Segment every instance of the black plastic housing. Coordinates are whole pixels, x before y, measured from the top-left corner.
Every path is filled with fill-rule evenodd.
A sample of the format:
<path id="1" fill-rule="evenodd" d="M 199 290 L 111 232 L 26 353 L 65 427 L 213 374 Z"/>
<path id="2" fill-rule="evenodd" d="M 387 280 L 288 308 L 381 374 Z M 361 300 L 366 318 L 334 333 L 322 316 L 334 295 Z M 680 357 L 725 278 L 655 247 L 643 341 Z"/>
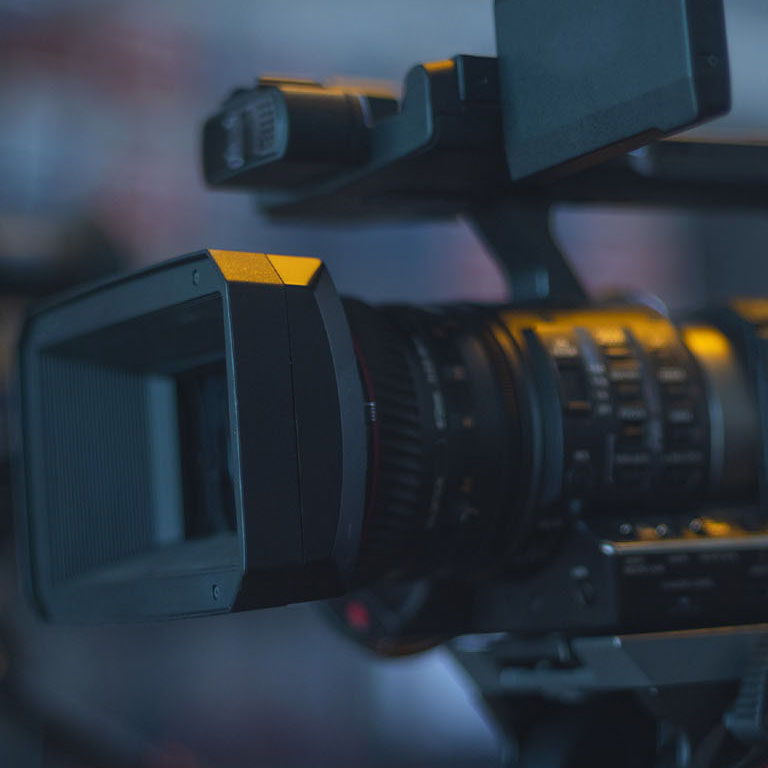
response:
<path id="1" fill-rule="evenodd" d="M 592 0 L 588 3 L 543 3 L 539 0 L 496 0 L 495 9 L 500 88 L 507 159 L 513 181 L 556 169 L 572 171 L 619 154 L 728 111 L 730 107 L 729 71 L 722 0 Z"/>
<path id="2" fill-rule="evenodd" d="M 554 0 L 496 0 L 497 58 L 459 55 L 449 60 L 427 62 L 412 68 L 406 76 L 402 102 L 364 91 L 275 79 L 233 93 L 207 121 L 201 138 L 205 182 L 216 188 L 236 188 L 256 193 L 258 207 L 271 216 L 349 221 L 356 219 L 471 216 L 472 220 L 503 199 L 513 205 L 548 205 L 554 202 L 616 203 L 673 206 L 766 207 L 765 148 L 756 146 L 685 141 L 656 142 L 728 111 L 730 107 L 730 80 L 722 0 L 599 0 L 588 4 Z M 256 152 L 247 151 L 256 113 L 265 115 Z M 292 132 L 303 138 L 300 146 L 288 140 Z M 631 152 L 647 144 L 643 153 Z"/>
<path id="3" fill-rule="evenodd" d="M 326 88 L 315 82 L 268 78 L 261 78 L 255 88 L 235 90 L 227 99 L 218 113 L 206 120 L 203 130 L 203 172 L 208 183 L 246 186 L 255 183 L 272 188 L 289 189 L 302 184 L 313 183 L 369 161 L 371 151 L 370 130 L 373 119 L 397 112 L 397 103 L 394 97 L 337 87 Z"/>
<path id="4" fill-rule="evenodd" d="M 343 591 L 356 559 L 364 502 L 367 453 L 362 392 L 344 310 L 320 260 L 214 250 L 193 254 L 131 276 L 97 285 L 44 306 L 29 316 L 20 341 L 19 383 L 22 444 L 19 451 L 19 534 L 26 539 L 28 582 L 42 614 L 57 621 L 110 621 L 214 613 L 328 596 Z"/>

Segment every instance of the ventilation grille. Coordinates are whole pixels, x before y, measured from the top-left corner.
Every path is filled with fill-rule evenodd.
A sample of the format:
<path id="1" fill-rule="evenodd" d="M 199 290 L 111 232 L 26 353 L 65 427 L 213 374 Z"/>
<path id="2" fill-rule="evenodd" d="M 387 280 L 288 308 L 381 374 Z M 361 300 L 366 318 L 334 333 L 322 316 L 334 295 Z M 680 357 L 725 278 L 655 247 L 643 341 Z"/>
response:
<path id="1" fill-rule="evenodd" d="M 45 498 L 52 582 L 58 583 L 148 549 L 151 545 L 153 525 L 146 383 L 139 374 L 46 355 L 42 361 L 42 388 L 43 428 L 47 437 L 44 450 Z"/>
<path id="2" fill-rule="evenodd" d="M 246 153 L 248 161 L 257 160 L 272 155 L 276 149 L 276 123 L 277 117 L 273 95 L 271 93 L 261 94 L 250 103 L 244 113 L 244 123 L 246 130 Z"/>

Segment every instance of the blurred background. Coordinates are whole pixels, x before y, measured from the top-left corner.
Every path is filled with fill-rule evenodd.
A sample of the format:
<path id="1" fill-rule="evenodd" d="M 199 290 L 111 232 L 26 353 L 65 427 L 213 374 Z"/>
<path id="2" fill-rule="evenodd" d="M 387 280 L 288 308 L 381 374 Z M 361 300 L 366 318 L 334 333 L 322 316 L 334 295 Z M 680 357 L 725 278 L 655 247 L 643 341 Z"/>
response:
<path id="1" fill-rule="evenodd" d="M 232 89 L 268 72 L 323 79 L 338 75 L 383 79 L 398 88 L 411 64 L 461 53 L 494 54 L 492 0 L 389 0 L 385 3 L 303 0 L 0 0 L 0 321 L 1 362 L 6 368 L 23 301 L 11 295 L 37 265 L 48 278 L 35 287 L 41 293 L 78 276 L 137 266 L 207 247 L 319 256 L 327 262 L 341 292 L 374 301 L 499 300 L 505 295 L 499 271 L 463 222 L 337 227 L 272 224 L 259 217 L 247 195 L 207 191 L 202 184 L 198 154 L 200 124 Z M 77 756 L 63 757 L 55 744 L 79 741 L 97 765 L 119 764 L 120 754 L 148 766 L 498 766 L 502 747 L 469 682 L 441 649 L 406 660 L 376 660 L 336 633 L 316 608 L 304 606 L 217 618 L 123 627 L 67 628 L 43 626 L 18 594 L 7 519 L 0 577 L 0 672 L 24 695 L 30 717 L 16 705 L 0 721 L 0 766 L 78 766 Z M 620 290 L 652 292 L 677 311 L 731 294 L 768 294 L 768 216 L 569 208 L 555 214 L 555 231 L 574 267 L 594 295 Z M 734 113 L 698 132 L 710 137 L 768 139 L 768 7 L 763 0 L 725 0 L 734 91 Z"/>

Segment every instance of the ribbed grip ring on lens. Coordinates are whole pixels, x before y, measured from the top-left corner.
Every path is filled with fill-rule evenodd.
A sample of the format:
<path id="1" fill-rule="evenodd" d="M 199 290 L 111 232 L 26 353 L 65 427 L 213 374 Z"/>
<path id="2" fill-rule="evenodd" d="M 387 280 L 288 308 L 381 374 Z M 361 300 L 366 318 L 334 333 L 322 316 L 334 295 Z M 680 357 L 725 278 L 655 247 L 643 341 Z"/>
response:
<path id="1" fill-rule="evenodd" d="M 371 453 L 368 501 L 357 571 L 360 582 L 365 582 L 408 563 L 421 535 L 428 502 L 428 491 L 431 474 L 427 462 L 424 427 L 427 422 L 415 383 L 410 339 L 391 318 L 358 302 L 347 301 L 345 305 L 357 351 L 359 364 L 371 411 Z"/>

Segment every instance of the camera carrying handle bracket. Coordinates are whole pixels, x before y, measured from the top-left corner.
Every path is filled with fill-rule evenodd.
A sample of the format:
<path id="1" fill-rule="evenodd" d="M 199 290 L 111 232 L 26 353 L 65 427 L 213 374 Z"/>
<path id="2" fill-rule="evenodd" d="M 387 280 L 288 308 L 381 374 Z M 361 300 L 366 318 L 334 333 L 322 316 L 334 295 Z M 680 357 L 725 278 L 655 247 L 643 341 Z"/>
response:
<path id="1" fill-rule="evenodd" d="M 557 302 L 565 306 L 579 305 L 587 302 L 586 292 L 568 264 L 565 256 L 553 238 L 551 227 L 552 205 L 544 200 L 526 203 L 516 200 L 502 199 L 491 204 L 473 209 L 468 215 L 469 221 L 503 271 L 507 285 L 509 301 L 517 306 L 545 302 Z"/>

